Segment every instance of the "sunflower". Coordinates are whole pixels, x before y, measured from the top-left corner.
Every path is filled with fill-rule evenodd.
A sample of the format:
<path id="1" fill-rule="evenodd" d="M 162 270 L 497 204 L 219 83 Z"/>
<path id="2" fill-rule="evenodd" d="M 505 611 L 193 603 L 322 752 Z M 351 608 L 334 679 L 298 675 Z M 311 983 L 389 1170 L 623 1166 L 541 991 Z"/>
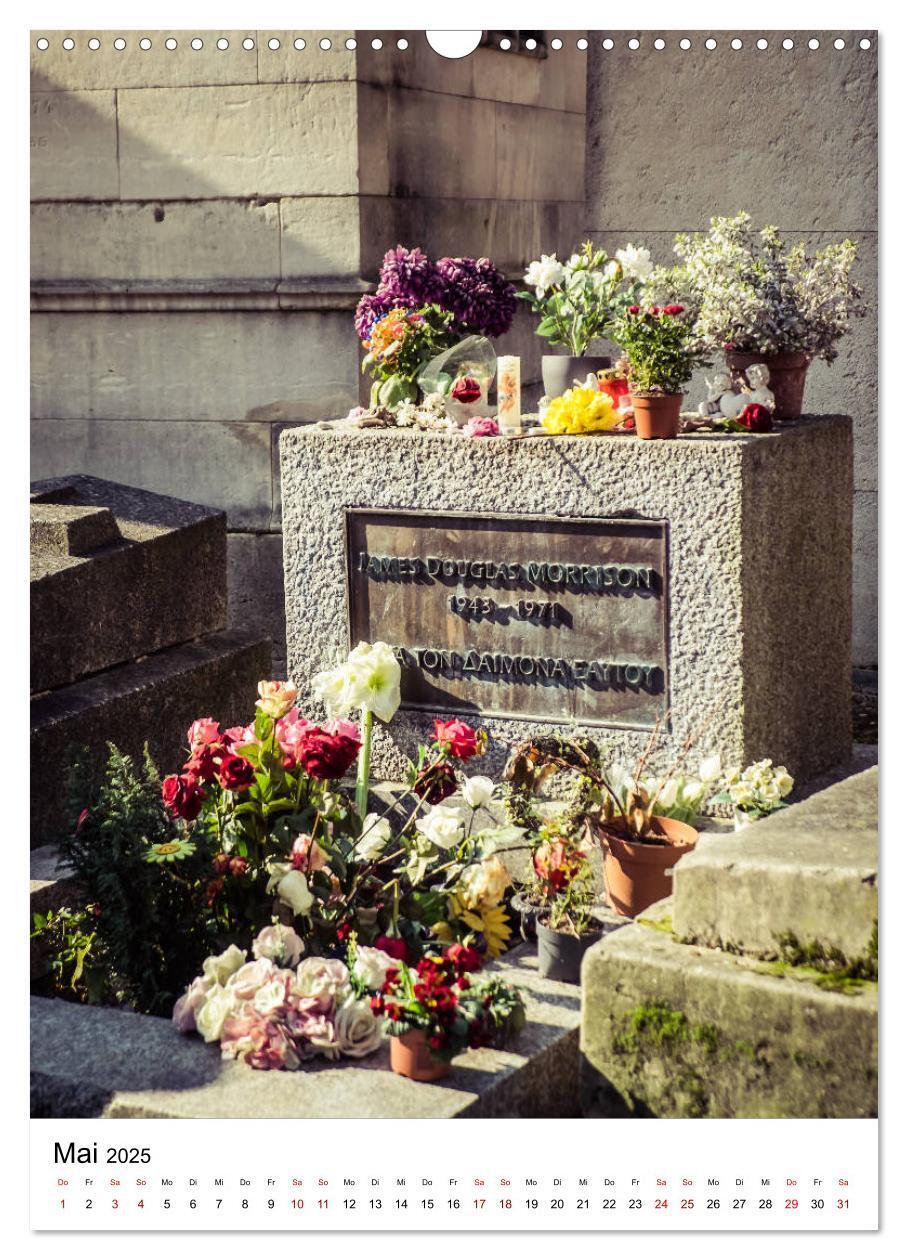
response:
<path id="1" fill-rule="evenodd" d="M 485 952 L 489 958 L 495 958 L 504 953 L 511 934 L 507 918 L 507 910 L 502 903 L 489 908 L 467 910 L 456 893 L 449 898 L 449 909 L 452 916 L 459 920 L 474 931 L 483 935 L 485 942 Z"/>
<path id="2" fill-rule="evenodd" d="M 187 839 L 178 838 L 165 842 L 152 844 L 145 856 L 145 860 L 151 863 L 164 863 L 178 861 L 190 856 L 196 851 L 196 845 Z"/>

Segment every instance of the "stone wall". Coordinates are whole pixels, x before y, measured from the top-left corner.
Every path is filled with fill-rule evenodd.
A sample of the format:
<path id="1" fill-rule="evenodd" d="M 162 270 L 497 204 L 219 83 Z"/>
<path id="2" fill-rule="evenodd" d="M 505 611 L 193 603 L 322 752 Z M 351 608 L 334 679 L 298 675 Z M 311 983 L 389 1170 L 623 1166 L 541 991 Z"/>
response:
<path id="1" fill-rule="evenodd" d="M 840 357 L 830 368 L 819 362 L 809 370 L 805 412 L 851 414 L 855 420 L 854 515 L 854 664 L 873 667 L 877 659 L 877 95 L 877 52 L 874 31 L 822 31 L 819 49 L 808 48 L 808 32 L 795 33 L 793 49 L 783 49 L 781 32 L 745 31 L 742 49 L 730 47 L 738 32 L 712 32 L 718 47 L 706 49 L 704 32 L 692 34 L 692 48 L 682 51 L 678 41 L 686 32 L 622 32 L 611 49 L 601 47 L 607 32 L 591 32 L 588 71 L 587 226 L 594 239 L 614 248 L 631 240 L 649 243 L 658 262 L 670 262 L 675 232 L 698 230 L 714 215 L 749 209 L 757 224 L 774 223 L 788 236 L 818 246 L 849 236 L 859 247 L 858 281 L 864 288 L 870 313 L 843 342 Z M 769 42 L 765 51 L 755 47 L 761 35 Z M 664 50 L 653 49 L 655 38 L 665 39 Z M 846 47 L 837 51 L 832 41 L 843 37 Z M 641 41 L 637 51 L 627 46 L 634 36 Z M 870 49 L 858 46 L 862 37 L 870 37 Z"/>
<path id="2" fill-rule="evenodd" d="M 113 45 L 118 32 L 83 31 L 67 52 L 57 31 L 43 53 L 32 45 L 33 477 L 83 471 L 224 509 L 229 519 L 230 623 L 266 632 L 277 642 L 276 669 L 283 667 L 283 602 L 277 438 L 285 426 L 346 412 L 362 389 L 351 312 L 389 244 L 420 243 L 430 253 L 486 254 L 512 274 L 540 250 L 571 250 L 582 226 L 585 130 L 585 55 L 570 48 L 546 58 L 487 48 L 455 63 L 433 54 L 421 33 L 407 32 L 408 49 L 396 48 L 405 32 L 203 32 L 200 50 L 189 44 L 195 32 L 126 31 L 122 50 Z M 539 360 L 527 319 L 508 338 L 508 349 Z"/>

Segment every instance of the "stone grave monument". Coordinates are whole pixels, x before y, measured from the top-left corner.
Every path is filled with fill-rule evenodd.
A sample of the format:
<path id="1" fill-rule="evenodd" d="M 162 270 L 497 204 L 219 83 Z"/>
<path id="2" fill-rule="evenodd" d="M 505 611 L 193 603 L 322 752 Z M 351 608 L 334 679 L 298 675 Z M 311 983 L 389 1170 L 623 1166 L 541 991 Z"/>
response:
<path id="1" fill-rule="evenodd" d="M 52 843 L 71 822 L 65 811 L 64 772 L 70 748 L 87 745 L 97 769 L 106 761 L 108 740 L 132 755 L 140 755 L 145 740 L 162 771 L 179 762 L 188 722 L 209 712 L 229 724 L 249 711 L 258 679 L 269 674 L 269 641 L 226 629 L 226 520 L 222 512 L 92 477 L 74 476 L 33 483 L 30 508 L 31 704 L 31 847 Z"/>
<path id="2" fill-rule="evenodd" d="M 690 434 L 670 442 L 642 442 L 631 435 L 485 437 L 407 430 L 359 430 L 340 422 L 290 429 L 280 438 L 289 671 L 304 697 L 312 674 L 335 664 L 358 640 L 384 640 L 396 649 L 403 668 L 402 710 L 376 738 L 376 772 L 398 777 L 434 717 L 459 714 L 489 729 L 492 768 L 500 768 L 510 744 L 538 732 L 589 735 L 619 758 L 639 756 L 657 719 L 666 723 L 657 762 L 673 761 L 689 732 L 701 732 L 688 760 L 693 768 L 704 751 L 720 752 L 726 765 L 769 756 L 803 780 L 851 758 L 851 421 L 842 416 L 803 418 L 767 435 Z"/>

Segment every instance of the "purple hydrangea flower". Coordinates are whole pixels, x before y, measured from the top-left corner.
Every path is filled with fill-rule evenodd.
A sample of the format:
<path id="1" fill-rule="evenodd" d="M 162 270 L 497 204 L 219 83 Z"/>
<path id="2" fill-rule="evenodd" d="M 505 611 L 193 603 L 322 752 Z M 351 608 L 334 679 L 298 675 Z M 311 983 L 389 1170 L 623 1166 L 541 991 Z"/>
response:
<path id="1" fill-rule="evenodd" d="M 463 258 L 442 258 L 437 265 L 440 274 L 446 282 L 448 291 L 445 303 L 459 321 L 480 333 L 492 337 L 501 336 L 509 330 L 517 307 L 517 298 L 515 289 L 487 258 Z"/>
<path id="2" fill-rule="evenodd" d="M 448 288 L 439 273 L 438 268 L 418 247 L 411 250 L 399 245 L 385 254 L 380 272 L 378 293 L 392 300 L 396 304 L 411 307 L 417 307 L 443 301 Z"/>

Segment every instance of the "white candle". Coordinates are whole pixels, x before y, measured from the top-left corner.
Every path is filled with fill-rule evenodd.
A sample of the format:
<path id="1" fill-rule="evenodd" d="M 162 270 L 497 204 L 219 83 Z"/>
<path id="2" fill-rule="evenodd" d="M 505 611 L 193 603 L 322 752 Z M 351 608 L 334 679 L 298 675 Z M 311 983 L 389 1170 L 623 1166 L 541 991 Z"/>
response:
<path id="1" fill-rule="evenodd" d="M 499 428 L 503 434 L 514 434 L 522 432 L 521 412 L 520 358 L 516 356 L 502 356 L 497 359 L 498 374 L 497 381 Z"/>

